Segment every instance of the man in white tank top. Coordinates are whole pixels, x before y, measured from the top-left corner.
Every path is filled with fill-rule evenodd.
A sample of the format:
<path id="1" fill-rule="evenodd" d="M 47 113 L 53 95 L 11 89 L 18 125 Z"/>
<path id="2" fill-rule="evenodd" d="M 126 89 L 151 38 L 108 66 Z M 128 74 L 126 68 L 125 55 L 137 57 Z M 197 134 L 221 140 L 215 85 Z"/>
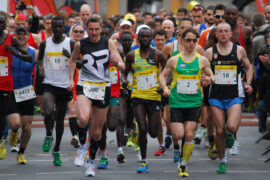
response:
<path id="1" fill-rule="evenodd" d="M 40 51 L 38 57 L 38 66 L 40 75 L 44 77 L 43 84 L 44 88 L 43 101 L 44 113 L 46 129 L 47 133 L 45 138 L 43 147 L 43 151 L 48 152 L 50 151 L 52 140 L 53 140 L 51 126 L 52 121 L 52 117 L 54 113 L 54 108 L 56 108 L 56 115 L 55 119 L 56 123 L 56 140 L 54 148 L 52 151 L 52 154 L 54 158 L 53 164 L 56 166 L 61 166 L 62 162 L 60 158 L 60 145 L 64 129 L 64 119 L 66 112 L 67 108 L 67 104 L 72 98 L 72 93 L 67 90 L 67 87 L 69 83 L 69 58 L 65 57 L 63 52 L 67 50 L 70 54 L 73 49 L 75 42 L 69 38 L 63 36 L 64 32 L 64 19 L 60 17 L 54 17 L 52 21 L 52 26 L 53 36 L 44 41 L 40 45 Z"/>

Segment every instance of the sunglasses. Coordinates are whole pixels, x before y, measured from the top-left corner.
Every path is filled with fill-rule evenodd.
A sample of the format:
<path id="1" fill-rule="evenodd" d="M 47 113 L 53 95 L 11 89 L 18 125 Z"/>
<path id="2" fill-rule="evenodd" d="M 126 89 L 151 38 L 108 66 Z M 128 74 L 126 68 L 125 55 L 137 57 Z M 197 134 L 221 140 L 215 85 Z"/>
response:
<path id="1" fill-rule="evenodd" d="M 224 15 L 214 15 L 215 18 L 220 19 L 220 18 L 224 19 Z"/>
<path id="2" fill-rule="evenodd" d="M 189 43 L 191 42 L 196 43 L 197 41 L 197 39 L 188 38 L 184 38 L 185 41 Z"/>
<path id="3" fill-rule="evenodd" d="M 74 33 L 78 33 L 83 34 L 85 32 L 82 30 L 78 31 L 80 30 L 74 30 Z"/>

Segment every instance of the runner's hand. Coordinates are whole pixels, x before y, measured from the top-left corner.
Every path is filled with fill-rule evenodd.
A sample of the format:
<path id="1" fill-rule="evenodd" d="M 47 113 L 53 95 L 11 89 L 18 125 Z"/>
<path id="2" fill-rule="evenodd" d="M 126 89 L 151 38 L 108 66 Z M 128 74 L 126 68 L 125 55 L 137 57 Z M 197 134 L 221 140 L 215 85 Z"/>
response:
<path id="1" fill-rule="evenodd" d="M 207 87 L 210 83 L 211 85 L 211 81 L 210 77 L 204 76 L 206 75 L 201 75 L 201 83 L 203 87 Z"/>
<path id="2" fill-rule="evenodd" d="M 168 97 L 170 96 L 170 92 L 171 93 L 169 88 L 167 87 L 165 87 L 163 91 L 163 96 Z"/>
<path id="3" fill-rule="evenodd" d="M 69 83 L 68 88 L 67 86 L 68 91 L 72 92 L 72 91 L 74 87 L 74 82 L 73 81 Z"/>
<path id="4" fill-rule="evenodd" d="M 76 61 L 76 67 L 79 69 L 81 69 L 85 63 L 86 64 L 88 61 L 89 60 L 84 60 L 78 59 Z"/>
<path id="5" fill-rule="evenodd" d="M 245 91 L 246 93 L 251 94 L 253 91 L 253 89 L 251 85 L 247 84 L 244 85 Z"/>

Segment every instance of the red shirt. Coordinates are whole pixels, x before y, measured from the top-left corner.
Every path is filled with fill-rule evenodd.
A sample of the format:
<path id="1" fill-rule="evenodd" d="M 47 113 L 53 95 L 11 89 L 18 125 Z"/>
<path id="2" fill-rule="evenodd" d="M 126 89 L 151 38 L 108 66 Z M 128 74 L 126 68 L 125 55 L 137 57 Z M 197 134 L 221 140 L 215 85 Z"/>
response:
<path id="1" fill-rule="evenodd" d="M 11 41 L 12 35 L 8 34 L 6 39 L 4 43 L 0 45 L 0 90 L 7 91 L 13 91 L 13 84 L 12 67 L 12 54 L 8 51 L 5 48 L 5 44 L 13 45 Z"/>
<path id="2" fill-rule="evenodd" d="M 116 84 L 112 84 L 111 82 L 111 96 L 114 97 L 119 97 L 120 95 L 120 73 L 118 69 L 116 69 L 117 71 L 117 76 L 118 80 Z M 116 68 L 115 65 L 114 67 L 110 61 L 109 67 L 110 69 L 110 75 L 111 73 L 112 68 Z"/>

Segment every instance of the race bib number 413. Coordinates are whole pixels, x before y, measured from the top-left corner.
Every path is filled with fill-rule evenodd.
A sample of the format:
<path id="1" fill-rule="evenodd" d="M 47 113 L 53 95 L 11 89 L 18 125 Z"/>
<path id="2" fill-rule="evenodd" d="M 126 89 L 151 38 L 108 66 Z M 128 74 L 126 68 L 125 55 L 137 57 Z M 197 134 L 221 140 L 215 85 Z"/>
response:
<path id="1" fill-rule="evenodd" d="M 64 57 L 62 52 L 47 52 L 47 66 L 49 70 L 64 70 L 68 69 L 69 62 L 68 60 L 65 56 Z"/>
<path id="2" fill-rule="evenodd" d="M 179 75 L 177 81 L 177 92 L 183 94 L 198 94 L 199 83 L 200 79 L 199 75 Z"/>
<path id="3" fill-rule="evenodd" d="M 8 58 L 6 57 L 0 57 L 0 76 L 8 76 Z"/>
<path id="4" fill-rule="evenodd" d="M 34 89 L 32 85 L 28 86 L 27 86 L 23 88 L 18 89 L 14 89 L 14 93 L 16 102 L 20 102 L 36 98 L 36 95 Z"/>
<path id="5" fill-rule="evenodd" d="M 223 65 L 216 65 L 215 68 L 215 79 L 216 77 L 215 84 L 231 85 L 236 84 L 237 84 L 237 66 Z"/>
<path id="6" fill-rule="evenodd" d="M 145 72 L 142 72 L 138 73 L 137 78 L 136 76 L 137 82 L 137 89 L 139 90 L 150 89 L 154 87 L 158 86 L 157 75 L 158 74 L 154 71 L 149 71 Z"/>
<path id="7" fill-rule="evenodd" d="M 105 96 L 106 84 L 106 82 L 99 83 L 97 82 L 90 82 L 84 81 L 83 90 L 83 91 L 85 95 L 86 96 L 91 99 L 98 100 L 104 100 Z"/>

